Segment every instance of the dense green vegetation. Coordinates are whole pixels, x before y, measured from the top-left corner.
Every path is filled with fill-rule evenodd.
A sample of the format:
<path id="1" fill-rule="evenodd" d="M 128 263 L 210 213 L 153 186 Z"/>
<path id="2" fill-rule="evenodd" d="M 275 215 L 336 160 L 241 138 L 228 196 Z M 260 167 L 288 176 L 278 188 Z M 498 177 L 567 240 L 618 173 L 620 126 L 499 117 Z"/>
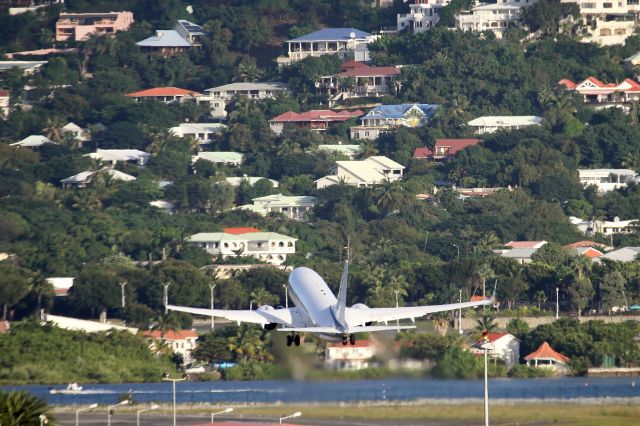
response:
<path id="1" fill-rule="evenodd" d="M 55 56 L 31 78 L 12 71 L 0 75 L 1 86 L 11 90 L 12 114 L 0 123 L 0 251 L 16 255 L 0 263 L 0 300 L 4 316 L 17 319 L 32 316 L 42 307 L 54 312 L 94 318 L 103 311 L 142 328 L 169 322 L 162 315 L 162 283 L 171 282 L 168 295 L 172 303 L 207 307 L 211 278 L 200 267 L 213 262 L 205 252 L 186 243 L 186 238 L 195 232 L 215 232 L 229 226 L 252 226 L 297 237 L 297 252 L 286 263 L 314 267 L 335 290 L 347 239 L 354 251 L 348 299 L 374 306 L 394 306 L 396 290 L 402 304 L 457 302 L 459 288 L 466 299 L 497 279 L 501 309 L 511 310 L 522 304 L 548 308 L 559 286 L 561 310 L 581 313 L 587 308 L 605 312 L 640 299 L 640 263 L 593 263 L 564 249 L 562 245 L 586 238 L 569 222 L 569 215 L 587 219 L 640 218 L 640 185 L 602 195 L 579 184 L 576 168 L 619 167 L 640 169 L 640 135 L 637 105 L 627 114 L 617 109 L 596 112 L 556 85 L 561 78 L 580 80 L 592 75 L 608 83 L 636 75 L 622 60 L 640 49 L 640 36 L 630 36 L 624 46 L 601 47 L 582 43 L 566 34 L 556 36 L 554 24 L 543 28 L 538 39 L 524 43 L 516 32 L 499 41 L 490 35 L 455 32 L 438 27 L 418 35 L 403 33 L 382 37 L 371 48 L 375 65 L 403 64 L 399 95 L 383 99 L 384 103 L 423 102 L 442 105 L 433 121 L 421 129 L 400 129 L 363 144 L 361 157 L 384 154 L 406 166 L 404 181 L 359 189 L 342 184 L 316 191 L 314 184 L 340 156 L 315 152 L 318 144 L 346 142 L 349 122 L 321 134 L 287 127 L 278 138 L 269 129 L 268 120 L 281 112 L 326 107 L 327 99 L 315 92 L 315 79 L 339 70 L 337 57 L 312 58 L 278 71 L 274 61 L 286 39 L 326 26 L 356 27 L 370 32 L 390 23 L 407 7 L 401 0 L 385 11 L 371 7 L 368 1 L 283 0 L 275 1 L 67 1 L 65 7 L 72 11 L 133 10 L 137 21 L 130 31 L 69 44 L 79 52 Z M 206 109 L 193 103 L 133 102 L 125 93 L 156 86 L 177 86 L 199 91 L 232 81 L 251 81 L 277 79 L 290 83 L 291 93 L 260 102 L 238 99 L 229 106 L 228 130 L 207 149 L 236 150 L 245 154 L 245 162 L 239 169 L 190 161 L 198 147 L 193 139 L 174 137 L 167 129 L 181 122 L 206 120 Z M 482 145 L 468 148 L 446 164 L 411 159 L 414 148 L 433 145 L 435 138 L 472 136 L 466 123 L 479 115 L 543 115 L 543 126 L 484 136 Z M 216 307 L 243 308 L 265 304 L 284 305 L 282 286 L 288 274 L 263 268 L 216 281 Z M 98 148 L 137 148 L 153 154 L 148 168 L 120 165 L 116 168 L 138 178 L 133 182 L 117 182 L 102 173 L 89 188 L 62 190 L 60 180 L 85 170 L 97 170 L 100 166 L 84 155 Z M 61 6 L 55 5 L 36 15 L 0 16 L 0 53 L 50 46 L 52 27 Z M 202 48 L 165 58 L 146 55 L 134 44 L 159 28 L 171 28 L 178 17 L 193 20 L 207 29 Z M 307 224 L 231 210 L 255 197 L 276 193 L 318 196 L 320 203 Z M 228 360 L 256 363 L 236 370 L 237 377 L 267 374 L 264 334 L 256 330 L 253 349 L 224 346 Z M 505 241 L 526 239 L 551 241 L 526 266 L 493 254 Z M 417 193 L 432 193 L 439 180 L 461 187 L 497 186 L 505 188 L 492 197 L 462 201 L 454 190 L 440 189 L 431 203 L 416 199 Z M 70 381 L 73 371 L 50 377 L 36 358 L 28 368 L 24 357 L 19 364 L 1 368 L 0 374 L 30 380 Z M 98 368 L 96 380 L 150 379 L 158 370 L 132 366 L 110 375 Z M 45 277 L 76 276 L 69 299 L 55 302 Z M 569 12 L 549 0 L 525 16 L 532 29 L 546 18 Z M 81 147 L 60 130 L 70 120 L 90 130 L 92 140 Z M 31 150 L 8 146 L 31 134 L 44 134 L 58 143 Z M 223 182 L 225 177 L 247 175 L 280 180 L 277 190 L 266 180 L 233 188 Z M 156 199 L 171 199 L 177 208 L 174 215 L 165 214 L 147 204 Z M 640 245 L 640 232 L 613 237 L 613 245 Z M 604 351 L 589 355 L 575 353 L 584 365 L 597 365 Z M 127 308 L 120 308 L 120 282 L 126 281 Z M 465 355 L 452 349 L 444 352 L 451 360 L 466 362 Z M 616 357 L 618 365 L 637 361 L 637 357 Z M 187 316 L 171 318 L 181 326 L 190 325 Z M 187 2 L 193 6 L 193 16 L 186 11 Z M 451 11 L 466 2 L 452 2 Z M 596 241 L 611 243 L 599 234 Z"/>
<path id="2" fill-rule="evenodd" d="M 36 323 L 23 322 L 14 324 L 10 333 L 0 335 L 0 383 L 4 384 L 89 382 L 100 383 L 113 383 L 143 381 L 158 381 L 163 373 L 176 369 L 167 357 L 154 355 L 149 349 L 147 342 L 141 337 L 122 331 L 89 334 L 59 329 L 50 325 L 42 326 Z"/>
<path id="3" fill-rule="evenodd" d="M 1 424 L 9 426 L 36 426 L 42 423 L 40 416 L 46 416 L 46 424 L 56 426 L 57 424 L 54 417 L 49 413 L 49 409 L 46 402 L 24 391 L 0 391 L 0 420 Z"/>

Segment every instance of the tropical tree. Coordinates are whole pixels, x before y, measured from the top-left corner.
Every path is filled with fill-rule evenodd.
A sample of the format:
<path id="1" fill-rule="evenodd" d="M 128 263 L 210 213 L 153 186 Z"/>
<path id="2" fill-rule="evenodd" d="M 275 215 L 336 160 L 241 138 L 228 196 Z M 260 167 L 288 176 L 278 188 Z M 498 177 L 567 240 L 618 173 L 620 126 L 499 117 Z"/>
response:
<path id="1" fill-rule="evenodd" d="M 613 271 L 604 275 L 600 283 L 600 296 L 602 307 L 608 311 L 611 315 L 612 308 L 622 306 L 625 304 L 625 297 L 624 292 L 626 280 L 622 274 L 618 271 Z"/>
<path id="2" fill-rule="evenodd" d="M 21 267 L 14 262 L 6 260 L 0 263 L 0 303 L 3 307 L 3 311 L 2 316 L 3 320 L 7 320 L 8 311 L 9 307 L 14 306 L 28 294 L 32 277 L 32 272 L 26 269 Z"/>
<path id="3" fill-rule="evenodd" d="M 0 391 L 0 424 L 7 426 L 38 426 L 42 424 L 40 416 L 45 416 L 47 420 L 47 425 L 57 425 L 53 416 L 49 412 L 48 404 L 43 400 L 25 391 Z"/>
<path id="4" fill-rule="evenodd" d="M 273 357 L 267 350 L 264 342 L 261 337 L 261 332 L 257 327 L 244 324 L 237 328 L 237 334 L 228 339 L 228 347 L 235 355 L 236 359 L 242 362 L 257 361 L 269 361 L 273 359 Z"/>
<path id="5" fill-rule="evenodd" d="M 495 321 L 495 317 L 486 315 L 484 315 L 476 321 L 476 325 L 473 330 L 475 335 L 481 335 L 485 332 L 491 332 L 497 328 L 497 324 Z"/>

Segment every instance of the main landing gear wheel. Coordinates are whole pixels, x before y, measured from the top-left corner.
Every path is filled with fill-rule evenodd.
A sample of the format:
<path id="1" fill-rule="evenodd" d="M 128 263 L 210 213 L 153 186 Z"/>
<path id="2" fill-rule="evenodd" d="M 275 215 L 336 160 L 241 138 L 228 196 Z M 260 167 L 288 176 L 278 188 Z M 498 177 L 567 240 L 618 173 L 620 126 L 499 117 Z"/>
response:
<path id="1" fill-rule="evenodd" d="M 351 334 L 349 337 L 349 341 L 352 346 L 355 345 L 356 341 L 356 338 L 354 334 Z"/>
<path id="2" fill-rule="evenodd" d="M 346 336 L 343 336 L 343 340 L 342 343 L 345 347 L 348 344 L 349 340 L 348 336 L 344 335 Z"/>
<path id="3" fill-rule="evenodd" d="M 292 345 L 294 338 L 292 335 L 287 335 L 286 338 L 286 344 L 289 348 Z"/>
<path id="4" fill-rule="evenodd" d="M 300 335 L 295 335 L 294 339 L 293 337 L 293 341 L 295 345 L 295 346 L 299 347 L 301 342 Z"/>

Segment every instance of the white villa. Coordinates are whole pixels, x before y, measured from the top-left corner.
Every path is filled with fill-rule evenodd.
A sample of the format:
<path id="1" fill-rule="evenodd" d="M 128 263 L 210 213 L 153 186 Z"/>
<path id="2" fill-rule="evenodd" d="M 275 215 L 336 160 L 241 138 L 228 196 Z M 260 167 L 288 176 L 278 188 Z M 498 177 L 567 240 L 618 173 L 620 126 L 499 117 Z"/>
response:
<path id="1" fill-rule="evenodd" d="M 30 135 L 19 142 L 13 143 L 12 142 L 11 146 L 22 147 L 36 148 L 48 143 L 55 143 L 48 138 L 42 135 Z"/>
<path id="2" fill-rule="evenodd" d="M 604 193 L 626 187 L 629 182 L 638 182 L 638 175 L 634 170 L 628 169 L 578 169 L 580 183 L 585 187 L 592 185 L 596 186 L 599 193 Z"/>
<path id="3" fill-rule="evenodd" d="M 61 128 L 63 134 L 70 134 L 78 142 L 80 146 L 86 141 L 90 140 L 90 135 L 89 131 L 72 122 L 70 122 Z"/>
<path id="4" fill-rule="evenodd" d="M 570 217 L 571 223 L 578 228 L 578 230 L 586 234 L 594 235 L 595 234 L 611 235 L 616 234 L 626 234 L 634 232 L 638 228 L 639 224 L 637 219 L 627 220 L 621 220 L 616 216 L 613 221 L 595 220 L 585 220 L 575 217 Z"/>
<path id="5" fill-rule="evenodd" d="M 183 364 L 189 364 L 192 360 L 191 353 L 197 346 L 198 333 L 194 330 L 170 330 L 163 332 L 160 330 L 148 330 L 143 333 L 145 338 L 149 343 L 153 350 L 156 346 L 156 342 L 160 342 L 164 343 L 175 353 L 182 355 L 183 360 Z"/>
<path id="6" fill-rule="evenodd" d="M 108 174 L 112 180 L 125 181 L 133 181 L 137 179 L 135 177 L 114 169 L 106 168 L 99 171 L 85 171 L 61 180 L 62 188 L 65 189 L 74 187 L 77 188 L 85 188 L 91 184 L 99 173 L 104 172 Z"/>
<path id="7" fill-rule="evenodd" d="M 341 343 L 328 343 L 325 350 L 325 368 L 331 370 L 360 370 L 371 366 L 371 359 L 376 355 L 377 349 L 373 342 L 369 340 L 356 340 L 355 345 L 344 345 Z"/>
<path id="8" fill-rule="evenodd" d="M 151 154 L 135 149 L 98 149 L 93 153 L 87 154 L 90 158 L 98 160 L 105 164 L 113 165 L 119 162 L 133 163 L 139 166 L 145 166 L 151 157 Z"/>
<path id="9" fill-rule="evenodd" d="M 620 83 L 605 83 L 591 76 L 580 82 L 576 83 L 567 79 L 563 79 L 558 82 L 559 85 L 576 92 L 583 96 L 584 102 L 591 105 L 597 110 L 615 106 L 628 110 L 628 104 L 640 100 L 640 84 L 631 78 L 627 78 Z"/>
<path id="10" fill-rule="evenodd" d="M 493 133 L 502 130 L 515 130 L 534 125 L 541 125 L 543 118 L 536 116 L 482 116 L 468 122 L 467 125 L 474 128 L 474 133 L 478 135 Z"/>
<path id="11" fill-rule="evenodd" d="M 329 54 L 337 55 L 343 58 L 349 57 L 357 61 L 364 62 L 370 62 L 367 44 L 377 39 L 377 36 L 365 32 L 354 28 L 325 28 L 287 41 L 288 47 L 288 56 L 276 58 L 279 65 L 287 65 L 299 61 L 308 57 L 316 57 Z"/>
<path id="12" fill-rule="evenodd" d="M 209 143 L 226 131 L 227 126 L 219 123 L 196 123 L 186 122 L 169 129 L 173 134 L 179 137 L 183 137 L 190 136 L 196 139 L 201 144 L 205 144 Z"/>
<path id="13" fill-rule="evenodd" d="M 512 334 L 500 332 L 489 332 L 487 336 L 488 340 L 488 356 L 492 358 L 498 359 L 504 362 L 508 369 L 519 363 L 520 353 L 520 341 L 514 336 Z M 476 345 L 470 349 L 472 353 L 482 355 L 484 350 Z"/>
<path id="14" fill-rule="evenodd" d="M 367 114 L 360 118 L 361 126 L 350 127 L 350 135 L 352 140 L 358 140 L 362 139 L 375 140 L 382 134 L 400 126 L 414 128 L 422 126 L 434 115 L 440 105 L 409 103 L 396 105 L 380 105 L 371 109 Z"/>
<path id="15" fill-rule="evenodd" d="M 581 38 L 582 42 L 589 43 L 593 42 L 602 45 L 624 44 L 626 38 L 634 34 L 636 29 L 638 20 L 640 13 L 640 4 L 637 0 L 617 1 L 609 1 L 599 2 L 592 0 L 561 0 L 562 3 L 577 3 L 580 9 L 580 19 L 585 26 L 586 32 L 585 37 Z"/>
<path id="16" fill-rule="evenodd" d="M 451 0 L 414 0 L 414 3 L 410 5 L 410 12 L 406 14 L 397 14 L 397 31 L 401 31 L 406 28 L 410 28 L 414 34 L 425 31 L 433 27 L 440 19 L 439 14 L 440 10 L 451 2 Z"/>
<path id="17" fill-rule="evenodd" d="M 371 186 L 376 184 L 380 184 L 386 181 L 393 181 L 402 179 L 405 167 L 384 156 L 372 156 L 365 160 L 337 161 L 335 166 L 330 170 L 330 174 L 315 181 L 317 189 L 321 189 L 343 182 L 349 185 L 361 187 Z"/>
<path id="18" fill-rule="evenodd" d="M 285 91 L 289 89 L 287 84 L 280 82 L 239 82 L 223 85 L 205 90 L 205 95 L 196 97 L 196 101 L 201 104 L 206 103 L 210 104 L 212 118 L 221 120 L 226 119 L 227 115 L 226 107 L 229 102 L 237 97 L 243 96 L 251 100 L 273 99 L 277 93 Z"/>
<path id="19" fill-rule="evenodd" d="M 188 241 L 195 244 L 204 249 L 214 257 L 221 256 L 225 258 L 240 256 L 252 256 L 260 260 L 276 265 L 281 265 L 286 260 L 287 254 L 295 254 L 295 244 L 297 239 L 284 235 L 272 232 L 263 232 L 254 228 L 226 228 L 224 232 L 204 233 L 199 233 L 188 237 Z"/>
<path id="20" fill-rule="evenodd" d="M 311 196 L 287 196 L 280 194 L 276 194 L 252 199 L 253 204 L 245 205 L 237 207 L 237 209 L 248 210 L 265 216 L 271 212 L 284 214 L 287 218 L 300 221 L 303 221 L 311 210 L 318 204 L 318 198 Z"/>
<path id="21" fill-rule="evenodd" d="M 518 25 L 522 8 L 534 4 L 538 0 L 498 0 L 497 3 L 479 3 L 469 11 L 462 12 L 455 16 L 456 23 L 455 25 L 457 29 L 465 31 L 474 31 L 481 32 L 487 30 L 492 30 L 499 39 L 507 29 Z"/>
<path id="22" fill-rule="evenodd" d="M 196 155 L 192 157 L 193 164 L 199 160 L 203 160 L 208 161 L 214 163 L 218 165 L 239 166 L 243 163 L 243 154 L 235 152 L 223 151 L 207 151 L 205 152 L 200 152 Z"/>

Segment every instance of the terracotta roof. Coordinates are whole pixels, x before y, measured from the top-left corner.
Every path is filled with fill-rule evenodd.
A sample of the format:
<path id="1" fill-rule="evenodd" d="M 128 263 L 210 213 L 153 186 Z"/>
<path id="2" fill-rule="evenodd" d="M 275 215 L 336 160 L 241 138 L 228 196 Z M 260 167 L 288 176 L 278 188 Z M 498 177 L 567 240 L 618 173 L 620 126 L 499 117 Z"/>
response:
<path id="1" fill-rule="evenodd" d="M 470 138 L 468 139 L 436 139 L 435 143 L 434 148 L 449 148 L 448 156 L 454 156 L 459 151 L 469 146 L 476 145 L 482 141 L 479 139 L 474 139 Z M 434 151 L 432 149 L 425 147 L 420 148 L 416 148 L 413 157 L 416 158 L 425 158 L 434 156 Z"/>
<path id="2" fill-rule="evenodd" d="M 494 342 L 504 337 L 509 335 L 509 333 L 503 332 L 489 332 L 487 336 L 489 341 L 490 342 Z"/>
<path id="3" fill-rule="evenodd" d="M 488 300 L 489 298 L 490 297 L 479 295 L 472 295 L 470 299 L 471 302 L 481 301 L 484 300 Z"/>
<path id="4" fill-rule="evenodd" d="M 256 228 L 250 227 L 233 227 L 231 228 L 224 228 L 224 232 L 228 234 L 238 235 L 247 233 L 256 232 L 261 232 L 261 230 Z"/>
<path id="5" fill-rule="evenodd" d="M 200 93 L 193 91 L 185 89 L 173 87 L 160 87 L 156 88 L 152 88 L 132 93 L 126 94 L 126 96 L 131 97 L 147 97 L 170 96 L 193 96 L 200 95 Z"/>
<path id="6" fill-rule="evenodd" d="M 344 121 L 364 115 L 364 112 L 359 110 L 351 112 L 351 111 L 344 110 L 337 112 L 330 110 L 312 110 L 302 113 L 298 113 L 291 111 L 281 114 L 271 119 L 270 122 L 298 122 L 321 121 Z"/>
<path id="7" fill-rule="evenodd" d="M 559 353 L 552 349 L 548 343 L 544 341 L 537 350 L 528 355 L 524 357 L 525 360 L 544 359 L 554 359 L 565 364 L 569 362 L 570 358 L 563 355 Z"/>
<path id="8" fill-rule="evenodd" d="M 591 247 L 587 247 L 589 248 L 577 248 L 578 253 L 589 258 L 596 258 L 604 255 L 605 254 L 596 249 Z"/>
<path id="9" fill-rule="evenodd" d="M 341 348 L 352 348 L 357 347 L 361 348 L 373 346 L 373 343 L 369 340 L 356 340 L 355 345 L 351 345 L 351 344 L 344 345 L 340 342 L 336 343 L 332 343 L 328 344 L 328 347 Z"/>
<path id="10" fill-rule="evenodd" d="M 348 61 L 344 62 L 341 66 L 341 69 L 344 71 L 348 69 L 352 69 L 357 68 L 362 69 L 371 68 L 370 66 L 362 62 L 351 60 L 352 61 Z"/>
<path id="11" fill-rule="evenodd" d="M 565 247 L 568 248 L 593 247 L 597 247 L 606 248 L 606 244 L 600 243 L 594 241 L 586 240 L 581 240 L 583 241 L 578 241 L 574 243 L 566 245 Z"/>
<path id="12" fill-rule="evenodd" d="M 0 97 L 9 97 L 10 95 L 10 90 L 0 89 Z"/>
<path id="13" fill-rule="evenodd" d="M 573 81 L 567 79 L 563 79 L 558 82 L 559 85 L 563 85 L 569 89 L 576 89 L 583 94 L 608 94 L 616 91 L 627 92 L 640 92 L 640 84 L 632 79 L 628 78 L 619 83 L 605 83 L 592 76 L 578 83 L 574 83 Z M 596 88 L 585 87 L 577 88 L 585 83 L 586 81 L 596 86 Z M 599 90 L 601 89 L 608 89 L 606 90 Z"/>
<path id="14" fill-rule="evenodd" d="M 540 244 L 546 242 L 542 241 L 509 241 L 511 242 L 505 244 L 506 247 L 517 248 L 538 248 L 545 244 Z"/>
<path id="15" fill-rule="evenodd" d="M 574 89 L 576 85 L 575 84 L 573 81 L 567 79 L 563 79 L 558 82 L 559 85 L 563 85 L 570 89 Z"/>
<path id="16" fill-rule="evenodd" d="M 385 66 L 383 67 L 370 67 L 362 68 L 356 67 L 343 70 L 339 75 L 345 77 L 356 77 L 379 76 L 392 76 L 400 74 L 400 70 L 393 66 Z"/>
<path id="17" fill-rule="evenodd" d="M 174 340 L 183 340 L 191 338 L 196 338 L 199 336 L 195 330 L 169 330 L 165 332 L 163 337 L 161 330 L 151 330 L 149 331 L 144 331 L 144 337 L 155 339 Z"/>

